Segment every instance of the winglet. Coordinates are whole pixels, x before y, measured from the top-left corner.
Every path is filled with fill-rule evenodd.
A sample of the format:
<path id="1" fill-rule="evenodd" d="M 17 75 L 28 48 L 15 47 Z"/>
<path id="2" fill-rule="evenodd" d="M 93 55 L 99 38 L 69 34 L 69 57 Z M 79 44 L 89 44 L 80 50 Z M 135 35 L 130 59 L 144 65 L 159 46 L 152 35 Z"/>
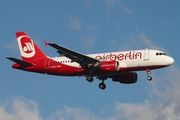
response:
<path id="1" fill-rule="evenodd" d="M 48 46 L 49 44 L 49 42 L 45 41 L 43 42 L 45 42 L 45 46 Z"/>

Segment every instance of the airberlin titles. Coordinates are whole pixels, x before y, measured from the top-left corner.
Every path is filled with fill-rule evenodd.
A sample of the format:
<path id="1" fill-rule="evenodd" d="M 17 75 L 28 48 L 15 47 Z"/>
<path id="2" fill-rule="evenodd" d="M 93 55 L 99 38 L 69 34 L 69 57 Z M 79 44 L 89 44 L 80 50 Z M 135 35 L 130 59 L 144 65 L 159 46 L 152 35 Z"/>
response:
<path id="1" fill-rule="evenodd" d="M 131 60 L 138 59 L 142 59 L 142 52 L 130 51 L 131 52 L 119 53 L 118 54 L 112 53 L 100 55 L 98 55 L 94 58 L 101 60 L 112 60 L 110 61 L 117 60 L 121 61 L 124 60 Z"/>

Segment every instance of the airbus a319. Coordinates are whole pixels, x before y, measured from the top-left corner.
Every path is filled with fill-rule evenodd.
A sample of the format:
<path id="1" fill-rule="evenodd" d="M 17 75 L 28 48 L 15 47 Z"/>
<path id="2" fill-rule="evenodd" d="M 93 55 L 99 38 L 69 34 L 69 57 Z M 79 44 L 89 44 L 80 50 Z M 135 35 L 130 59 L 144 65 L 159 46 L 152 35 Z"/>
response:
<path id="1" fill-rule="evenodd" d="M 163 52 L 158 50 L 147 49 L 141 50 L 137 50 L 123 51 L 103 53 L 91 54 L 83 54 L 54 43 L 49 42 L 45 42 L 45 44 L 55 48 L 60 55 L 60 57 L 50 57 L 45 54 L 34 42 L 25 32 L 16 32 L 16 35 L 18 44 L 22 58 L 22 60 L 16 58 L 10 57 L 6 58 L 16 63 L 12 65 L 13 68 L 27 71 L 45 74 L 63 76 L 85 76 L 87 81 L 92 82 L 95 77 L 100 80 L 99 88 L 103 90 L 106 88 L 104 81 L 108 79 L 112 79 L 112 81 L 127 84 L 132 84 L 137 82 L 138 78 L 136 71 L 141 71 L 143 70 L 147 72 L 147 78 L 149 81 L 153 79 L 150 74 L 150 70 L 162 68 L 170 65 L 174 63 L 174 59 Z"/>

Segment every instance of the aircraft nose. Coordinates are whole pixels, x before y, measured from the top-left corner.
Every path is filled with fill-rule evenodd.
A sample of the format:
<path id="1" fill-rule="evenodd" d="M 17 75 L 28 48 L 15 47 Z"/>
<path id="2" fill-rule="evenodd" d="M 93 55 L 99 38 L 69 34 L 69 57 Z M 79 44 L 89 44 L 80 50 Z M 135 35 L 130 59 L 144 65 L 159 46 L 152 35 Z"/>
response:
<path id="1" fill-rule="evenodd" d="M 168 60 L 168 64 L 170 65 L 174 63 L 174 59 L 171 57 L 169 57 Z"/>

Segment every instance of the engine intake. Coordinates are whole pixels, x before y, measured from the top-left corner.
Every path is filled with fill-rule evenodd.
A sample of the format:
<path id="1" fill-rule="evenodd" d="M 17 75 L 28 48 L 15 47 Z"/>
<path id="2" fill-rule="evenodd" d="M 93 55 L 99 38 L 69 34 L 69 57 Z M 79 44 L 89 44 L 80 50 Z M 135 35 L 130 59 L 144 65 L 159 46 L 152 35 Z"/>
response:
<path id="1" fill-rule="evenodd" d="M 119 75 L 112 78 L 113 81 L 122 83 L 127 84 L 129 84 L 136 83 L 138 79 L 138 77 L 137 73 L 133 72 L 129 72 L 127 73 L 123 73 Z"/>

